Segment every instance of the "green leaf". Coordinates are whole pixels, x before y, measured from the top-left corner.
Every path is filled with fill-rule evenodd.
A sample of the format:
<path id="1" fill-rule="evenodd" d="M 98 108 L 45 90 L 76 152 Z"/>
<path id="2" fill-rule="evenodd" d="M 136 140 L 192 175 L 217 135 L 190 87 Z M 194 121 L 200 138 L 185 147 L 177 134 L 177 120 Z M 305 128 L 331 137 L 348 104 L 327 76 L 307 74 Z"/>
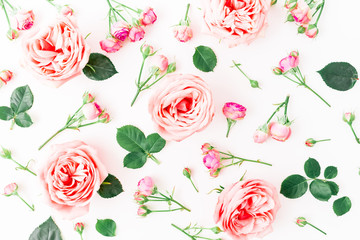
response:
<path id="1" fill-rule="evenodd" d="M 111 77 L 115 74 L 118 73 L 110 59 L 104 55 L 103 55 L 99 53 L 91 53 L 89 59 L 89 61 L 83 70 L 83 73 L 90 79 L 100 81 L 105 80 Z"/>
<path id="2" fill-rule="evenodd" d="M 4 106 L 0 107 L 0 119 L 3 120 L 8 121 L 14 118 L 14 113 L 12 109 L 8 107 Z"/>
<path id="3" fill-rule="evenodd" d="M 132 152 L 128 154 L 127 154 L 124 159 L 124 167 L 130 168 L 133 169 L 141 168 L 146 163 L 148 155 L 146 153 L 142 152 Z"/>
<path id="4" fill-rule="evenodd" d="M 30 116 L 25 112 L 22 112 L 17 115 L 15 119 L 15 123 L 19 126 L 25 128 L 30 127 L 33 123 Z"/>
<path id="5" fill-rule="evenodd" d="M 116 196 L 123 192 L 123 189 L 121 184 L 119 180 L 114 176 L 110 174 L 109 173 L 107 177 L 100 186 L 100 188 L 98 191 L 98 193 L 101 197 L 106 198 L 111 198 Z"/>
<path id="6" fill-rule="evenodd" d="M 288 177 L 282 182 L 281 187 L 280 193 L 284 195 L 286 197 L 292 199 L 298 198 L 304 195 L 306 192 L 308 188 L 308 184 L 306 178 L 300 175 L 295 174 Z"/>
<path id="7" fill-rule="evenodd" d="M 145 152 L 146 139 L 144 133 L 138 128 L 134 126 L 130 125 L 127 125 L 117 129 L 117 141 L 120 146 L 126 150 L 130 152 Z"/>
<path id="8" fill-rule="evenodd" d="M 327 86 L 336 90 L 342 91 L 346 91 L 350 89 L 354 86 L 358 79 L 358 74 L 356 69 L 350 64 L 346 62 L 333 62 L 324 67 L 322 70 L 318 71 Z"/>
<path id="9" fill-rule="evenodd" d="M 330 186 L 332 196 L 333 195 L 337 195 L 339 191 L 339 187 L 335 182 L 331 181 L 327 181 L 326 183 Z"/>
<path id="10" fill-rule="evenodd" d="M 334 201 L 333 205 L 333 209 L 335 213 L 337 216 L 341 216 L 348 212 L 351 208 L 352 204 L 350 199 L 349 198 L 345 196 L 345 197 L 340 198 L 335 201 Z"/>
<path id="11" fill-rule="evenodd" d="M 62 240 L 61 234 L 59 229 L 50 216 L 49 219 L 43 223 L 33 231 L 29 238 L 29 240 Z"/>
<path id="12" fill-rule="evenodd" d="M 104 219 L 102 220 L 98 219 L 96 225 L 96 229 L 99 233 L 103 235 L 103 236 L 112 237 L 116 236 L 115 232 L 116 230 L 116 223 L 111 219 Z"/>
<path id="13" fill-rule="evenodd" d="M 321 169 L 319 164 L 318 161 L 312 158 L 310 158 L 305 162 L 304 166 L 304 170 L 306 174 L 309 178 L 315 178 L 320 176 L 320 173 Z"/>
<path id="14" fill-rule="evenodd" d="M 332 194 L 332 192 L 329 184 L 321 180 L 315 179 L 317 180 L 312 181 L 310 185 L 310 191 L 313 196 L 317 199 L 321 201 L 327 201 L 331 198 Z"/>
<path id="15" fill-rule="evenodd" d="M 148 153 L 155 153 L 159 152 L 163 149 L 166 144 L 165 138 L 164 140 L 158 133 L 154 133 L 149 135 L 148 135 L 146 139 L 146 149 Z"/>
<path id="16" fill-rule="evenodd" d="M 11 108 L 14 112 L 16 114 L 27 111 L 28 110 L 32 107 L 33 103 L 33 95 L 28 85 L 20 87 L 19 87 L 14 90 L 11 96 L 10 100 L 10 104 Z"/>
<path id="17" fill-rule="evenodd" d="M 338 173 L 338 172 L 337 168 L 333 166 L 330 166 L 326 168 L 324 174 L 325 178 L 328 179 L 332 179 L 336 177 Z"/>
<path id="18" fill-rule="evenodd" d="M 204 72 L 208 72 L 213 71 L 217 63 L 217 58 L 215 54 L 211 48 L 204 46 L 199 46 L 195 48 L 195 52 L 193 56 L 193 63 L 195 66 L 195 67 Z"/>

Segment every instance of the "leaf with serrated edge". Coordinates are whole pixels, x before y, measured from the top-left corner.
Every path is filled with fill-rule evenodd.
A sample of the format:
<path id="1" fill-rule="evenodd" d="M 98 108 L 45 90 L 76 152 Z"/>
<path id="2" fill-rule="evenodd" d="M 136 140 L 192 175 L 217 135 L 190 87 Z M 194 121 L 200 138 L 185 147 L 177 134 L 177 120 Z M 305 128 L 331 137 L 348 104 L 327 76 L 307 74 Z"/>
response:
<path id="1" fill-rule="evenodd" d="M 100 81 L 105 80 L 111 77 L 117 73 L 118 73 L 115 67 L 109 58 L 102 54 L 98 53 L 91 53 L 89 59 L 89 61 L 85 67 L 84 66 L 83 73 L 90 79 Z"/>
<path id="2" fill-rule="evenodd" d="M 324 67 L 322 70 L 318 71 L 327 86 L 336 90 L 342 91 L 346 91 L 352 88 L 356 83 L 358 79 L 358 74 L 356 69 L 350 64 L 346 62 L 333 62 Z"/>
<path id="3" fill-rule="evenodd" d="M 130 125 L 127 125 L 117 129 L 117 141 L 121 147 L 130 152 L 144 152 L 147 150 L 145 149 L 146 139 L 144 133 L 138 128 L 134 126 Z"/>
<path id="4" fill-rule="evenodd" d="M 116 196 L 123 192 L 123 189 L 121 184 L 119 180 L 114 176 L 110 174 L 109 173 L 107 177 L 100 186 L 100 188 L 98 191 L 98 193 L 101 197 L 106 198 L 111 198 Z"/>

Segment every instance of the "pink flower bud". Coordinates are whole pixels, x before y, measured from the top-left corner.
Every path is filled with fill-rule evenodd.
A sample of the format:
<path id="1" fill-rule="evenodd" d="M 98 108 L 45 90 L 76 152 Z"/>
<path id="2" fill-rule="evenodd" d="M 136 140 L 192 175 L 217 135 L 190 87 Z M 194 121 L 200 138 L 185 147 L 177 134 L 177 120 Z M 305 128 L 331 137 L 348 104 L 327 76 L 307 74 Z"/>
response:
<path id="1" fill-rule="evenodd" d="M 18 38 L 19 37 L 19 33 L 14 29 L 9 29 L 7 33 L 7 37 L 9 40 L 13 40 Z"/>
<path id="2" fill-rule="evenodd" d="M 303 217 L 298 217 L 296 221 L 296 224 L 301 227 L 304 227 L 307 223 L 306 219 Z"/>
<path id="3" fill-rule="evenodd" d="M 162 55 L 157 55 L 153 57 L 153 63 L 154 67 L 159 69 L 162 72 L 166 71 L 168 67 L 168 58 L 166 56 Z"/>
<path id="4" fill-rule="evenodd" d="M 307 3 L 303 0 L 298 0 L 297 3 L 296 7 L 292 10 L 291 11 L 292 16 L 294 17 L 295 22 L 302 24 L 306 24 L 310 22 L 312 17 L 311 13 L 310 8 Z"/>
<path id="5" fill-rule="evenodd" d="M 191 177 L 191 169 L 187 168 L 184 168 L 183 170 L 183 174 L 185 177 L 190 179 Z"/>
<path id="6" fill-rule="evenodd" d="M 210 171 L 210 176 L 215 178 L 218 177 L 218 176 L 220 172 L 221 168 L 216 169 L 216 168 L 212 169 Z"/>
<path id="7" fill-rule="evenodd" d="M 311 25 L 306 29 L 305 34 L 306 36 L 310 38 L 315 38 L 317 36 L 318 32 L 318 28 L 314 25 Z"/>
<path id="8" fill-rule="evenodd" d="M 147 197 L 148 196 L 152 195 L 156 189 L 156 188 L 153 181 L 151 177 L 145 177 L 138 182 L 138 187 L 139 193 Z"/>
<path id="9" fill-rule="evenodd" d="M 213 147 L 208 143 L 206 143 L 202 145 L 201 149 L 204 155 L 206 155 L 209 151 L 213 149 Z"/>
<path id="10" fill-rule="evenodd" d="M 10 196 L 16 193 L 18 188 L 18 185 L 15 183 L 10 183 L 12 184 L 8 184 L 4 189 L 4 191 L 3 195 L 8 196 Z"/>
<path id="11" fill-rule="evenodd" d="M 27 30 L 31 28 L 33 26 L 34 22 L 35 16 L 32 10 L 29 11 L 21 10 L 15 15 L 15 17 L 17 24 L 17 29 L 20 30 Z"/>
<path id="12" fill-rule="evenodd" d="M 246 108 L 243 106 L 239 104 L 232 102 L 227 102 L 223 107 L 223 113 L 227 119 L 228 118 L 234 120 L 240 120 L 244 118 L 246 114 Z"/>
<path id="13" fill-rule="evenodd" d="M 142 13 L 141 12 L 140 19 L 140 23 L 145 26 L 148 25 L 153 24 L 157 19 L 157 17 L 154 11 L 153 12 L 153 8 L 147 7 L 147 9 L 146 7 Z"/>
<path id="14" fill-rule="evenodd" d="M 129 24 L 123 21 L 119 21 L 115 23 L 111 26 L 111 33 L 113 37 L 121 41 L 124 41 L 129 35 L 130 27 L 129 29 Z"/>
<path id="15" fill-rule="evenodd" d="M 107 113 L 102 113 L 99 118 L 102 123 L 109 123 L 110 121 L 110 115 Z"/>
<path id="16" fill-rule="evenodd" d="M 286 0 L 285 5 L 286 8 L 289 9 L 294 8 L 296 6 L 297 2 L 297 0 Z"/>
<path id="17" fill-rule="evenodd" d="M 74 12 L 74 10 L 70 7 L 67 5 L 65 5 L 61 8 L 60 13 L 61 15 L 66 16 L 72 16 Z"/>
<path id="18" fill-rule="evenodd" d="M 13 73 L 9 70 L 4 70 L 0 72 L 0 81 L 1 81 L 6 84 L 12 79 L 13 75 Z"/>
<path id="19" fill-rule="evenodd" d="M 139 193 L 141 192 L 138 191 L 136 192 L 135 192 L 134 196 L 134 200 L 139 204 L 141 205 L 147 202 L 148 202 L 148 198 L 145 196 Z"/>
<path id="20" fill-rule="evenodd" d="M 139 26 L 135 26 L 131 28 L 129 33 L 129 37 L 132 42 L 139 41 L 143 39 L 145 34 L 145 32 L 143 28 Z"/>
<path id="21" fill-rule="evenodd" d="M 95 99 L 95 97 L 91 94 L 87 92 L 86 91 L 83 95 L 82 100 L 83 98 L 83 102 L 84 104 L 88 103 L 92 103 Z"/>
<path id="22" fill-rule="evenodd" d="M 175 26 L 173 29 L 174 36 L 178 41 L 182 42 L 186 42 L 190 40 L 193 36 L 193 32 L 191 28 L 191 27 L 184 25 L 178 25 L 180 26 Z"/>
<path id="23" fill-rule="evenodd" d="M 305 145 L 309 147 L 313 147 L 316 143 L 316 141 L 312 138 L 310 138 L 306 140 Z"/>
<path id="24" fill-rule="evenodd" d="M 105 51 L 105 52 L 112 53 L 117 52 L 122 46 L 120 41 L 116 39 L 112 38 L 108 38 L 104 40 L 99 41 L 101 49 Z"/>
<path id="25" fill-rule="evenodd" d="M 79 222 L 75 224 L 74 229 L 74 230 L 80 234 L 82 234 L 84 229 L 84 223 L 80 222 Z"/>
<path id="26" fill-rule="evenodd" d="M 290 55 L 289 56 L 284 58 L 280 61 L 279 66 L 282 72 L 286 72 L 293 68 L 297 67 L 299 63 L 299 57 L 295 57 Z"/>
<path id="27" fill-rule="evenodd" d="M 278 67 L 276 67 L 273 69 L 273 73 L 276 75 L 282 75 L 283 74 L 282 70 Z"/>
<path id="28" fill-rule="evenodd" d="M 102 109 L 101 108 L 96 102 L 91 102 L 93 103 L 88 103 L 83 106 L 82 111 L 82 112 L 84 116 L 87 120 L 92 120 L 98 117 L 102 113 Z"/>
<path id="29" fill-rule="evenodd" d="M 211 170 L 215 170 L 219 168 L 221 164 L 220 161 L 220 154 L 217 150 L 213 149 L 209 151 L 208 152 L 205 156 L 204 155 L 203 162 L 204 164 L 207 168 Z"/>
<path id="30" fill-rule="evenodd" d="M 289 138 L 291 134 L 291 130 L 290 126 L 288 126 L 281 124 L 277 122 L 273 122 L 269 124 L 269 132 L 271 137 L 276 140 L 284 142 L 285 141 Z"/>
<path id="31" fill-rule="evenodd" d="M 257 130 L 256 130 L 253 136 L 254 142 L 257 143 L 262 143 L 266 141 L 269 135 L 267 135 L 269 134 L 259 129 Z"/>
<path id="32" fill-rule="evenodd" d="M 138 216 L 142 216 L 144 217 L 148 215 L 150 212 L 151 214 L 151 210 L 148 209 L 145 205 L 141 205 L 138 209 L 137 214 Z"/>
<path id="33" fill-rule="evenodd" d="M 289 55 L 289 56 L 298 57 L 299 56 L 299 52 L 297 51 L 292 51 Z"/>
<path id="34" fill-rule="evenodd" d="M 343 121 L 348 122 L 346 123 L 352 124 L 352 123 L 355 119 L 355 114 L 351 112 L 348 112 L 344 114 L 343 117 Z"/>
<path id="35" fill-rule="evenodd" d="M 143 54 L 147 56 L 148 56 L 154 53 L 154 48 L 152 46 L 145 44 L 144 43 L 141 47 L 141 49 L 140 49 Z"/>

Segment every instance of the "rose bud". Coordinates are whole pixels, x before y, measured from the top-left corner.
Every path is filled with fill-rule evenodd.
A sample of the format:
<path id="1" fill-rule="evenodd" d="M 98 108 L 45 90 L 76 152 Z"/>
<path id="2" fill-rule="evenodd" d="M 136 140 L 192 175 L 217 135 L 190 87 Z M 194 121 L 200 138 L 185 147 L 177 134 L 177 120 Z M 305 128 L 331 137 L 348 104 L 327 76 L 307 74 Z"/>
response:
<path id="1" fill-rule="evenodd" d="M 79 222 L 75 224 L 74 229 L 77 233 L 82 234 L 84 229 L 84 223 L 80 222 Z"/>
<path id="2" fill-rule="evenodd" d="M 29 11 L 21 10 L 15 15 L 15 17 L 17 24 L 17 29 L 20 30 L 27 30 L 31 28 L 33 26 L 34 22 L 35 16 L 32 10 Z"/>
<path id="3" fill-rule="evenodd" d="M 213 168 L 215 169 L 211 169 L 210 172 L 210 176 L 215 178 L 218 177 L 218 176 L 220 172 L 221 168 Z"/>
<path id="4" fill-rule="evenodd" d="M 138 216 L 142 216 L 144 217 L 151 213 L 151 210 L 146 207 L 145 205 L 141 205 L 138 209 L 137 214 Z"/>
<path id="5" fill-rule="evenodd" d="M 183 170 L 183 174 L 186 178 L 190 179 L 191 177 L 191 170 L 188 168 L 184 168 Z"/>
<path id="6" fill-rule="evenodd" d="M 102 113 L 99 118 L 102 123 L 109 123 L 110 121 L 110 117 L 108 113 Z"/>
<path id="7" fill-rule="evenodd" d="M 216 226 L 217 227 L 214 227 L 210 229 L 213 233 L 218 234 L 222 232 L 223 232 L 220 228 Z"/>
<path id="8" fill-rule="evenodd" d="M 139 193 L 141 192 L 137 191 L 134 195 L 134 198 L 137 203 L 141 205 L 149 201 L 147 197 Z"/>
<path id="9" fill-rule="evenodd" d="M 9 70 L 4 70 L 0 72 L 0 81 L 6 84 L 12 79 L 13 75 L 13 73 Z"/>
<path id="10" fill-rule="evenodd" d="M 99 41 L 101 49 L 108 53 L 113 53 L 118 51 L 122 46 L 120 41 L 116 39 L 112 38 L 108 38 L 104 40 Z"/>
<path id="11" fill-rule="evenodd" d="M 306 36 L 310 38 L 314 38 L 316 37 L 318 33 L 318 29 L 316 25 L 308 25 L 310 26 L 306 29 L 305 34 Z"/>
<path id="12" fill-rule="evenodd" d="M 18 185 L 15 183 L 10 183 L 12 184 L 7 184 L 9 185 L 5 186 L 3 195 L 7 196 L 11 196 L 17 193 Z"/>
<path id="13" fill-rule="evenodd" d="M 296 224 L 301 227 L 304 227 L 307 223 L 306 219 L 303 217 L 298 217 L 296 221 Z"/>
<path id="14" fill-rule="evenodd" d="M 269 135 L 268 133 L 263 131 L 264 130 L 259 129 L 257 130 L 256 130 L 253 136 L 254 142 L 257 143 L 262 143 L 266 141 Z"/>
<path id="15" fill-rule="evenodd" d="M 204 165 L 209 169 L 217 169 L 220 165 L 220 155 L 218 151 L 214 149 L 213 149 L 209 151 L 208 152 L 204 157 L 203 160 Z"/>
<path id="16" fill-rule="evenodd" d="M 19 33 L 14 29 L 9 29 L 7 33 L 7 37 L 9 40 L 13 40 L 18 38 L 19 37 Z"/>
<path id="17" fill-rule="evenodd" d="M 83 98 L 83 102 L 84 104 L 88 103 L 92 103 L 95 99 L 95 97 L 91 96 L 93 95 L 87 92 L 86 91 L 83 95 L 82 100 Z"/>
<path id="18" fill-rule="evenodd" d="M 167 70 L 169 64 L 168 63 L 168 58 L 166 56 L 162 55 L 156 55 L 155 57 L 154 55 L 153 64 L 154 64 L 153 68 L 156 69 L 157 69 L 157 71 L 163 72 Z"/>
<path id="19" fill-rule="evenodd" d="M 100 106 L 95 102 L 91 102 L 93 103 L 88 103 L 83 106 L 82 112 L 84 116 L 87 120 L 92 120 L 98 117 L 99 117 L 102 112 L 102 110 Z"/>
<path id="20" fill-rule="evenodd" d="M 276 122 L 273 122 L 269 124 L 269 132 L 271 137 L 276 140 L 284 142 L 285 141 L 289 138 L 291 134 L 291 130 L 290 126 L 284 125 L 280 123 Z"/>
<path id="21" fill-rule="evenodd" d="M 115 38 L 121 41 L 124 41 L 129 35 L 130 27 L 129 29 L 129 24 L 123 21 L 121 21 L 114 23 L 111 27 L 111 35 Z"/>
<path id="22" fill-rule="evenodd" d="M 311 12 L 309 5 L 304 1 L 306 0 L 298 0 L 295 8 L 291 10 L 291 14 L 293 15 L 294 19 L 297 23 L 304 24 L 305 24 L 309 23 L 312 17 Z"/>
<path id="23" fill-rule="evenodd" d="M 72 16 L 74 12 L 74 10 L 70 7 L 67 5 L 65 5 L 61 8 L 60 13 L 61 15 L 66 16 Z"/>
<path id="24" fill-rule="evenodd" d="M 135 26 L 131 28 L 129 32 L 129 37 L 132 42 L 139 41 L 143 39 L 145 34 L 145 32 L 143 28 L 139 26 Z"/>
<path id="25" fill-rule="evenodd" d="M 223 109 L 223 114 L 224 114 L 226 118 L 228 123 L 228 127 L 226 137 L 228 137 L 231 128 L 235 123 L 236 125 L 236 121 L 243 119 L 246 115 L 246 108 L 243 106 L 239 104 L 232 102 L 228 102 L 224 104 Z"/>
<path id="26" fill-rule="evenodd" d="M 152 46 L 145 44 L 143 44 L 140 49 L 141 53 L 145 56 L 152 56 L 154 54 L 154 50 Z"/>
<path id="27" fill-rule="evenodd" d="M 139 193 L 147 197 L 155 193 L 156 191 L 156 187 L 151 177 L 145 177 L 138 182 L 138 187 Z"/>
<path id="28" fill-rule="evenodd" d="M 312 138 L 310 138 L 305 141 L 305 145 L 309 147 L 313 147 L 316 143 L 318 141 L 316 141 Z"/>
<path id="29" fill-rule="evenodd" d="M 178 41 L 182 42 L 186 42 L 190 40 L 193 36 L 193 32 L 191 28 L 191 27 L 184 25 L 178 25 L 180 26 L 175 26 L 173 29 L 174 36 Z"/>
<path id="30" fill-rule="evenodd" d="M 303 26 L 299 26 L 298 29 L 298 33 L 300 34 L 304 34 L 306 30 L 307 29 Z"/>
<path id="31" fill-rule="evenodd" d="M 147 9 L 146 7 L 142 13 L 141 12 L 140 19 L 140 23 L 145 26 L 148 25 L 153 24 L 157 19 L 157 17 L 154 11 L 153 12 L 153 8 L 147 7 Z"/>
<path id="32" fill-rule="evenodd" d="M 273 73 L 276 75 L 282 75 L 283 74 L 282 70 L 278 67 L 276 67 L 273 69 Z"/>
<path id="33" fill-rule="evenodd" d="M 286 72 L 293 68 L 297 67 L 299 63 L 299 59 L 298 55 L 297 57 L 290 55 L 289 56 L 284 58 L 279 62 L 279 66 L 282 72 Z"/>
<path id="34" fill-rule="evenodd" d="M 206 155 L 209 151 L 213 149 L 213 147 L 208 143 L 206 143 L 202 145 L 201 149 L 204 155 Z"/>
<path id="35" fill-rule="evenodd" d="M 353 124 L 352 123 L 355 119 L 355 114 L 351 112 L 348 112 L 344 114 L 343 117 L 343 121 L 344 121 L 349 124 Z"/>
<path id="36" fill-rule="evenodd" d="M 297 1 L 298 0 L 286 0 L 285 5 L 286 8 L 288 9 L 292 9 L 296 7 Z"/>

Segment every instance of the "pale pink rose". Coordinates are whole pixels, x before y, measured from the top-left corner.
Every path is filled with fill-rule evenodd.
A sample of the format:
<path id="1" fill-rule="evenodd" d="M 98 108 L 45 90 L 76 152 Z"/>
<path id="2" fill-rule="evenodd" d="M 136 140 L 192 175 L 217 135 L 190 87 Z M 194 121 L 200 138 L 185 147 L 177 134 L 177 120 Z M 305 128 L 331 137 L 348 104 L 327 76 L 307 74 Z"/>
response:
<path id="1" fill-rule="evenodd" d="M 117 39 L 121 41 L 125 41 L 129 34 L 130 29 L 129 24 L 123 21 L 119 21 L 115 23 L 111 26 L 111 35 Z"/>
<path id="2" fill-rule="evenodd" d="M 120 41 L 116 39 L 112 38 L 108 38 L 103 40 L 102 40 L 99 42 L 101 49 L 108 53 L 113 53 L 118 51 L 122 46 Z"/>
<path id="3" fill-rule="evenodd" d="M 263 237 L 272 231 L 272 224 L 274 221 L 280 205 L 276 188 L 263 180 L 253 179 L 255 180 L 246 180 L 237 182 L 225 188 L 219 196 L 215 211 L 214 218 L 215 222 L 220 224 L 223 230 L 234 240 L 247 240 L 253 237 Z"/>
<path id="4" fill-rule="evenodd" d="M 39 177 L 41 182 L 45 189 L 45 197 L 49 205 L 62 213 L 64 218 L 71 219 L 84 215 L 89 211 L 89 205 L 91 200 L 98 190 L 108 174 L 95 149 L 80 141 L 74 141 L 61 144 L 53 145 L 52 153 L 39 172 Z"/>
<path id="5" fill-rule="evenodd" d="M 33 25 L 34 24 L 35 16 L 32 10 L 29 11 L 21 10 L 15 15 L 15 17 L 17 24 L 17 29 L 20 30 L 26 30 L 30 29 Z"/>
<path id="6" fill-rule="evenodd" d="M 316 27 L 314 27 L 310 29 L 308 28 L 306 28 L 305 35 L 310 38 L 314 38 L 316 37 L 318 33 L 318 28 Z"/>
<path id="7" fill-rule="evenodd" d="M 212 94 L 207 83 L 199 77 L 189 74 L 170 74 L 160 84 L 149 101 L 149 111 L 160 135 L 167 140 L 171 140 L 180 141 L 206 128 L 212 121 L 214 114 L 214 104 Z"/>
<path id="8" fill-rule="evenodd" d="M 73 15 L 74 11 L 72 8 L 67 5 L 65 5 L 61 8 L 60 13 L 60 14 L 65 15 L 63 16 Z"/>
<path id="9" fill-rule="evenodd" d="M 174 36 L 178 41 L 182 42 L 186 42 L 190 40 L 193 36 L 193 32 L 191 28 L 191 27 L 184 25 L 178 25 L 180 26 L 175 26 L 173 29 Z"/>
<path id="10" fill-rule="evenodd" d="M 343 121 L 344 121 L 351 124 L 355 119 L 355 114 L 351 112 L 347 112 L 345 113 L 344 113 L 343 117 Z"/>
<path id="11" fill-rule="evenodd" d="M 310 8 L 307 3 L 303 0 L 298 0 L 297 3 L 296 7 L 292 10 L 291 9 L 291 14 L 294 18 L 295 22 L 302 24 L 306 24 L 310 22 L 312 17 L 311 13 Z"/>
<path id="12" fill-rule="evenodd" d="M 213 149 L 209 151 L 208 152 L 204 157 L 203 160 L 204 165 L 208 168 L 208 169 L 216 171 L 221 165 L 220 158 L 220 154 L 217 150 Z"/>
<path id="13" fill-rule="evenodd" d="M 155 188 L 155 185 L 152 179 L 153 178 L 146 176 L 148 177 L 145 177 L 138 182 L 138 188 L 140 195 L 148 196 L 152 195 L 153 192 Z"/>
<path id="14" fill-rule="evenodd" d="M 223 109 L 223 113 L 227 119 L 228 118 L 234 120 L 240 120 L 244 118 L 246 114 L 246 108 L 243 106 L 239 104 L 232 102 L 228 102 L 224 104 Z"/>
<path id="15" fill-rule="evenodd" d="M 204 15 L 203 16 L 207 30 L 214 35 L 219 38 L 226 41 L 231 48 L 242 43 L 250 44 L 255 39 L 259 36 L 262 35 L 267 25 L 267 15 L 271 4 L 271 0 L 202 0 L 203 4 Z"/>
<path id="16" fill-rule="evenodd" d="M 293 68 L 296 68 L 298 66 L 299 62 L 299 58 L 297 55 L 297 57 L 289 55 L 289 56 L 286 57 L 282 59 L 279 63 L 279 68 L 280 68 L 282 72 L 286 72 Z"/>
<path id="17" fill-rule="evenodd" d="M 214 148 L 208 143 L 206 143 L 202 145 L 201 149 L 204 155 L 205 155 L 212 149 Z"/>
<path id="18" fill-rule="evenodd" d="M 262 143 L 266 141 L 269 135 L 267 135 L 269 134 L 265 132 L 260 130 L 256 130 L 253 136 L 254 142 L 257 143 Z"/>
<path id="19" fill-rule="evenodd" d="M 82 69 L 85 67 L 89 59 L 90 52 L 90 48 L 81 35 L 76 25 L 74 24 L 71 16 L 65 17 L 63 16 L 58 19 L 57 23 L 39 32 L 35 31 L 32 36 L 30 36 L 24 40 L 24 47 L 23 66 L 29 68 L 39 79 L 44 80 L 49 84 L 56 87 L 60 86 L 69 80 L 81 74 Z"/>
<path id="20" fill-rule="evenodd" d="M 287 126 L 277 122 L 273 122 L 269 124 L 269 133 L 272 138 L 278 141 L 282 141 L 283 142 L 287 140 L 290 136 L 291 134 L 291 130 L 290 126 Z"/>
<path id="21" fill-rule="evenodd" d="M 0 81 L 1 81 L 6 84 L 11 80 L 13 76 L 13 72 L 12 72 L 9 70 L 4 70 L 0 72 Z"/>
<path id="22" fill-rule="evenodd" d="M 91 102 L 84 105 L 82 109 L 82 112 L 84 116 L 87 120 L 92 120 L 98 117 L 99 117 L 102 112 L 102 110 L 100 106 L 95 102 Z"/>
<path id="23" fill-rule="evenodd" d="M 167 70 L 168 66 L 168 58 L 166 56 L 162 55 L 156 55 L 155 57 L 154 55 L 153 61 L 152 59 L 154 67 L 159 68 L 160 71 L 163 72 Z"/>
<path id="24" fill-rule="evenodd" d="M 137 213 L 138 216 L 142 216 L 146 217 L 144 216 L 148 215 L 149 211 L 147 207 L 144 205 L 140 205 L 142 206 L 139 206 Z"/>
<path id="25" fill-rule="evenodd" d="M 7 196 L 11 196 L 11 195 L 15 194 L 18 188 L 18 185 L 15 183 L 10 183 L 12 184 L 7 184 L 9 185 L 5 186 L 3 195 Z"/>
<path id="26" fill-rule="evenodd" d="M 140 19 L 140 23 L 145 26 L 148 25 L 153 24 L 157 19 L 157 17 L 155 13 L 151 7 L 146 7 L 142 13 L 141 12 Z"/>
<path id="27" fill-rule="evenodd" d="M 129 33 L 129 37 L 132 42 L 139 41 L 143 39 L 145 34 L 145 32 L 143 28 L 139 26 L 135 26 L 131 28 Z"/>

